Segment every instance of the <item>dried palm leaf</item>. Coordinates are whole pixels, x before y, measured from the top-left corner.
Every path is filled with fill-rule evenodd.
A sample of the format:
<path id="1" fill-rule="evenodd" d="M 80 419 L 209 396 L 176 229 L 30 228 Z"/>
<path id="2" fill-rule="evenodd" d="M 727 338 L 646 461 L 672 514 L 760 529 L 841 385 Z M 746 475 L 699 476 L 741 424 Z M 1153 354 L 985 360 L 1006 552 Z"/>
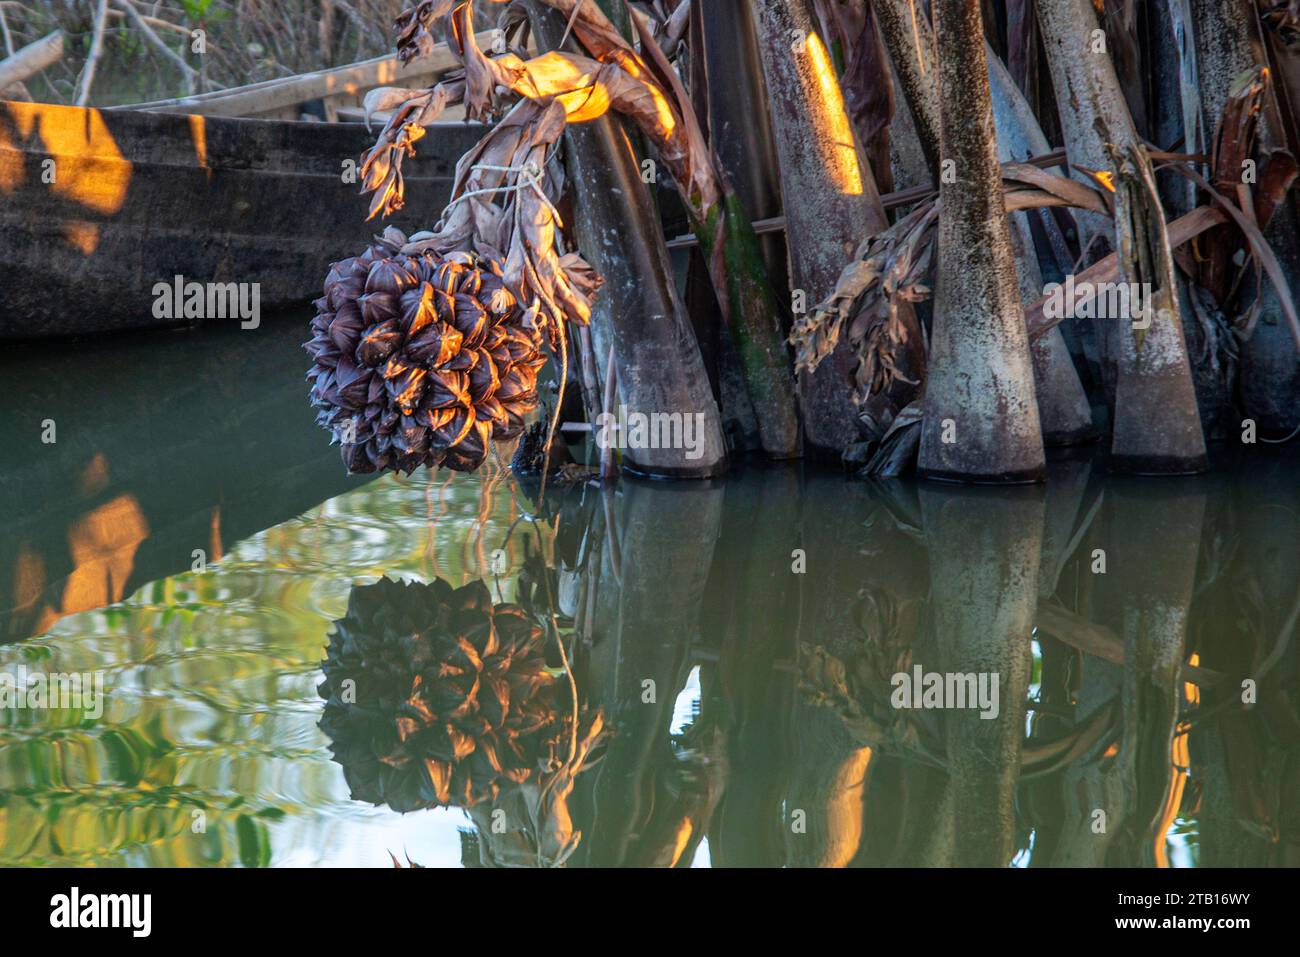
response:
<path id="1" fill-rule="evenodd" d="M 1300 42 L 1300 0 L 1259 0 L 1260 14 L 1265 24 L 1282 38 L 1285 43 L 1290 44 Z"/>
<path id="2" fill-rule="evenodd" d="M 1242 198 L 1238 185 L 1245 191 L 1249 189 L 1242 181 L 1242 170 L 1254 154 L 1258 119 L 1263 103 L 1265 76 L 1261 69 L 1252 69 L 1236 78 L 1228 92 L 1221 116 L 1214 132 L 1212 143 L 1211 181 L 1215 189 L 1227 195 Z M 1239 272 L 1233 261 L 1241 242 L 1232 242 L 1235 232 L 1229 224 L 1211 233 L 1204 247 L 1197 275 L 1198 282 L 1212 293 L 1221 304 L 1225 302 Z"/>
<path id="3" fill-rule="evenodd" d="M 886 230 L 864 241 L 843 271 L 831 295 L 808 315 L 797 320 L 788 339 L 796 349 L 796 370 L 813 370 L 846 337 L 859 359 L 855 377 L 858 402 L 885 389 L 900 375 L 889 359 L 892 346 L 904 341 L 908 331 L 897 319 L 897 303 L 928 299 L 931 290 L 923 284 L 934 255 L 935 224 L 942 211 L 937 197 L 930 198 Z M 1262 202 L 1250 200 L 1249 193 L 1238 193 L 1242 208 L 1217 191 L 1188 165 L 1199 157 L 1150 152 L 1153 159 L 1165 159 L 1167 167 L 1194 180 L 1224 212 L 1200 208 L 1168 225 L 1170 244 L 1175 248 L 1209 229 L 1232 220 L 1241 229 L 1257 267 L 1271 279 L 1300 348 L 1300 324 L 1281 268 L 1253 218 L 1257 210 L 1271 213 L 1296 177 L 1294 160 L 1280 153 L 1277 169 L 1264 171 L 1269 190 Z M 1049 207 L 1079 208 L 1111 216 L 1112 203 L 1108 179 L 1095 175 L 1092 187 L 1027 164 L 1007 163 L 1002 168 L 1006 212 Z M 1118 279 L 1118 262 L 1113 253 L 1078 276 L 1079 282 L 1099 283 Z M 1025 308 L 1031 338 L 1038 338 L 1057 323 L 1043 318 L 1047 296 Z"/>
<path id="4" fill-rule="evenodd" d="M 386 217 L 404 207 L 404 183 L 401 171 L 403 158 L 416 155 L 414 145 L 425 135 L 427 126 L 439 117 L 450 102 L 461 95 L 464 86 L 462 81 L 444 81 L 430 90 L 421 91 L 386 88 L 371 91 L 363 101 L 367 123 L 371 114 L 378 111 L 391 111 L 390 118 L 382 130 L 376 143 L 363 158 L 361 166 L 362 191 L 374 194 L 366 220 L 379 215 Z"/>
<path id="5" fill-rule="evenodd" d="M 433 36 L 434 27 L 455 7 L 459 0 L 423 0 L 415 6 L 399 14 L 394 23 L 397 34 L 397 50 L 400 62 L 404 65 L 417 58 L 429 55 L 439 40 Z"/>

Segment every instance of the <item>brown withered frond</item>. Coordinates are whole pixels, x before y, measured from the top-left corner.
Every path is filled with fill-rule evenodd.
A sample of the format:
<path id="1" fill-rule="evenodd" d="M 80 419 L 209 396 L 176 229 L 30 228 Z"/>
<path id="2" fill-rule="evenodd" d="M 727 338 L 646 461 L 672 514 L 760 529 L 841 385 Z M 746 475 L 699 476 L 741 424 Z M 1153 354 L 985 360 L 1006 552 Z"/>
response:
<path id="1" fill-rule="evenodd" d="M 374 145 L 364 156 L 361 163 L 362 191 L 374 193 L 367 220 L 379 215 L 386 217 L 404 207 L 405 191 L 401 169 L 403 158 L 416 155 L 414 144 L 426 134 L 425 127 L 440 115 L 457 90 L 457 81 L 443 82 L 429 90 L 400 90 L 385 88 L 369 93 L 365 100 L 366 116 L 378 110 L 392 109 L 392 113 Z"/>
<path id="2" fill-rule="evenodd" d="M 429 55 L 438 41 L 432 34 L 435 27 L 455 6 L 458 0 L 423 0 L 415 6 L 400 13 L 394 21 L 396 32 L 396 48 L 400 62 L 404 65 L 417 58 Z"/>
<path id="3" fill-rule="evenodd" d="M 1300 42 L 1300 0 L 1259 0 L 1259 8 L 1261 17 L 1268 28 L 1276 33 L 1289 45 Z"/>
<path id="4" fill-rule="evenodd" d="M 643 16 L 633 13 L 644 53 L 637 53 L 594 3 L 544 0 L 571 20 L 573 33 L 591 56 L 554 52 L 525 60 L 509 51 L 489 56 L 477 44 L 473 30 L 473 1 L 424 0 L 398 17 L 398 44 L 404 55 L 415 56 L 432 42 L 434 22 L 446 15 L 450 45 L 464 59 L 464 73 L 426 92 L 377 90 L 366 97 L 367 112 L 383 106 L 395 111 L 363 163 L 366 190 L 375 192 L 372 215 L 400 209 L 404 200 L 400 164 L 420 135 L 415 128 L 432 122 L 451 100 L 463 98 L 470 118 L 493 118 L 502 110 L 502 90 L 522 98 L 459 165 L 452 203 L 430 235 L 420 234 L 412 251 L 474 251 L 488 258 L 504 258 L 506 284 L 518 298 L 539 311 L 539 322 L 553 339 L 564 321 L 587 322 L 599 279 L 578 255 L 563 252 L 556 241 L 561 224 L 551 200 L 558 178 L 549 156 L 566 124 L 599 118 L 611 109 L 628 117 L 656 144 L 657 152 L 692 211 L 702 223 L 720 204 L 722 189 L 698 123 L 676 73 L 650 36 Z M 718 264 L 714 282 L 724 282 L 726 270 Z M 715 228 L 720 237 L 725 230 L 720 213 Z M 723 283 L 719 298 L 729 302 Z"/>
<path id="5" fill-rule="evenodd" d="M 899 304 L 926 300 L 932 292 L 924 283 L 933 262 L 937 220 L 942 213 L 938 197 L 932 197 L 887 229 L 865 240 L 841 274 L 832 293 L 809 314 L 797 319 L 788 338 L 796 352 L 796 369 L 812 371 L 846 338 L 859 359 L 855 371 L 855 399 L 859 402 L 888 388 L 894 381 L 908 381 L 892 360 L 910 333 L 898 314 Z M 1092 187 L 1027 164 L 1009 162 L 1001 167 L 1006 213 L 1029 209 L 1062 206 L 1085 209 L 1109 216 L 1111 201 L 1101 179 Z"/>
<path id="6" fill-rule="evenodd" d="M 552 153 L 565 127 L 565 109 L 555 100 L 544 104 L 525 99 L 516 105 L 458 164 L 451 202 L 433 232 L 414 234 L 404 251 L 411 254 L 429 251 L 442 255 L 472 251 L 503 262 L 503 277 L 510 291 L 534 313 L 536 322 L 553 340 L 566 321 L 588 323 L 594 295 L 601 282 L 589 265 L 576 253 L 561 253 L 558 238 L 562 224 L 550 196 L 559 194 L 560 166 L 552 161 Z"/>
<path id="7" fill-rule="evenodd" d="M 1208 290 L 1222 310 L 1240 313 L 1231 320 L 1233 333 L 1242 341 L 1250 338 L 1261 313 L 1263 278 L 1268 275 L 1296 344 L 1300 349 L 1300 320 L 1283 269 L 1262 233 L 1298 177 L 1297 159 L 1284 149 L 1274 149 L 1265 155 L 1253 186 L 1243 181 L 1241 171 L 1255 153 L 1258 124 L 1271 77 L 1267 70 L 1254 66 L 1233 79 L 1213 136 L 1209 181 L 1176 157 L 1168 157 L 1164 167 L 1193 181 L 1216 208 L 1226 213 L 1231 222 L 1216 227 L 1200 244 L 1201 255 L 1183 258 L 1184 265 L 1200 286 Z M 1249 269 L 1253 273 L 1255 294 L 1247 306 L 1230 305 L 1239 301 L 1235 291 L 1245 285 L 1240 281 Z M 1242 262 L 1240 252 L 1248 254 Z"/>

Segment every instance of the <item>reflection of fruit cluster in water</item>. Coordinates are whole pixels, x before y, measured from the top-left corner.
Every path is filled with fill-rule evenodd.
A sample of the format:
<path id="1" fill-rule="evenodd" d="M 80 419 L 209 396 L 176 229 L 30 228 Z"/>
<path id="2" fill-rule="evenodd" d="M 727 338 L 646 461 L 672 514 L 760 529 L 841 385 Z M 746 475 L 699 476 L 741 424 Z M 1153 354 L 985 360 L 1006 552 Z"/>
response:
<path id="1" fill-rule="evenodd" d="M 319 692 L 327 700 L 320 726 L 331 739 L 334 759 L 342 765 L 354 798 L 404 812 L 425 807 L 454 805 L 468 808 L 493 799 L 510 783 L 521 784 L 560 768 L 571 729 L 566 684 L 546 668 L 546 633 L 537 620 L 517 604 L 493 603 L 487 587 L 479 580 L 456 590 L 441 578 L 428 584 L 398 583 L 382 577 L 376 584 L 352 589 L 347 615 L 334 624 Z"/>
<path id="2" fill-rule="evenodd" d="M 315 363 L 308 374 L 319 423 L 339 436 L 347 469 L 357 473 L 391 470 L 410 472 L 423 465 L 473 472 L 486 460 L 490 441 L 514 439 L 524 430 L 524 417 L 537 406 L 536 373 L 545 362 L 540 334 L 501 279 L 501 264 L 459 252 L 442 259 L 430 253 L 408 256 L 399 252 L 407 237 L 392 227 L 361 255 L 332 265 L 312 323 L 313 338 L 304 346 Z"/>

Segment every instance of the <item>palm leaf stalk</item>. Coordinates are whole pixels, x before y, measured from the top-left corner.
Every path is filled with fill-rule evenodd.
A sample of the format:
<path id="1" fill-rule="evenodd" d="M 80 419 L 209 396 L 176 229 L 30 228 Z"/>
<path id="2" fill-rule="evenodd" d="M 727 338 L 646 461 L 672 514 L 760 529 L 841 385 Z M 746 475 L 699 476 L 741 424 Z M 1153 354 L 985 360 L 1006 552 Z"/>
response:
<path id="1" fill-rule="evenodd" d="M 811 9 L 837 74 L 845 109 L 867 163 L 872 169 L 878 188 L 886 193 L 894 188 L 890 161 L 892 125 L 897 103 L 889 59 L 871 4 L 866 0 L 811 0 Z"/>
<path id="2" fill-rule="evenodd" d="M 1096 438 L 1090 405 L 1061 328 L 1055 328 L 1044 335 L 1031 338 L 1031 348 L 1044 444 L 1048 447 L 1074 445 Z M 1047 153 L 1050 147 L 1029 106 L 1001 62 L 988 50 L 989 72 L 1000 160 L 1004 162 Z M 1044 283 L 1029 216 L 1043 216 L 1037 212 L 1023 211 L 1010 216 L 1010 221 L 1022 302 L 1028 304 L 1043 295 Z"/>
<path id="3" fill-rule="evenodd" d="M 692 668 L 690 636 L 698 633 L 723 512 L 724 490 L 719 486 L 676 491 L 657 483 L 630 483 L 587 533 L 601 551 L 598 575 L 589 581 L 586 601 L 592 601 L 591 633 L 598 636 L 586 661 L 590 707 L 602 709 L 615 731 L 600 765 L 584 780 L 594 825 L 582 858 L 587 866 L 689 866 L 688 845 L 702 834 L 726 782 L 725 742 L 705 705 L 694 733 L 676 742 L 670 734 L 675 701 Z"/>
<path id="4" fill-rule="evenodd" d="M 940 127 L 939 94 L 937 83 L 937 52 L 930 22 L 915 0 L 869 0 L 897 78 L 897 84 L 907 102 L 929 170 L 931 181 L 937 181 L 940 167 Z"/>

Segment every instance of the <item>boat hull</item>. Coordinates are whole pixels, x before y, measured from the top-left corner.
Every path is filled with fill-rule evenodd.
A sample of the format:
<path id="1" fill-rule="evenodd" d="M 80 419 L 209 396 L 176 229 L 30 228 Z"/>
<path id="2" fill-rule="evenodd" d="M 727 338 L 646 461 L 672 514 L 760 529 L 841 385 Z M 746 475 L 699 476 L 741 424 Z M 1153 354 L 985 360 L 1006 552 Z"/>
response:
<path id="1" fill-rule="evenodd" d="M 384 224 L 365 221 L 369 200 L 349 175 L 374 138 L 361 124 L 306 123 L 90 109 L 0 101 L 0 339 L 28 339 L 134 330 L 196 322 L 156 305 L 158 283 L 256 283 L 260 313 L 302 304 L 316 297 L 331 262 L 357 253 Z M 390 222 L 409 231 L 433 226 L 449 197 L 456 162 L 481 136 L 482 128 L 464 123 L 434 126 L 403 168 L 410 205 Z M 238 315 L 208 321 L 240 322 Z"/>

